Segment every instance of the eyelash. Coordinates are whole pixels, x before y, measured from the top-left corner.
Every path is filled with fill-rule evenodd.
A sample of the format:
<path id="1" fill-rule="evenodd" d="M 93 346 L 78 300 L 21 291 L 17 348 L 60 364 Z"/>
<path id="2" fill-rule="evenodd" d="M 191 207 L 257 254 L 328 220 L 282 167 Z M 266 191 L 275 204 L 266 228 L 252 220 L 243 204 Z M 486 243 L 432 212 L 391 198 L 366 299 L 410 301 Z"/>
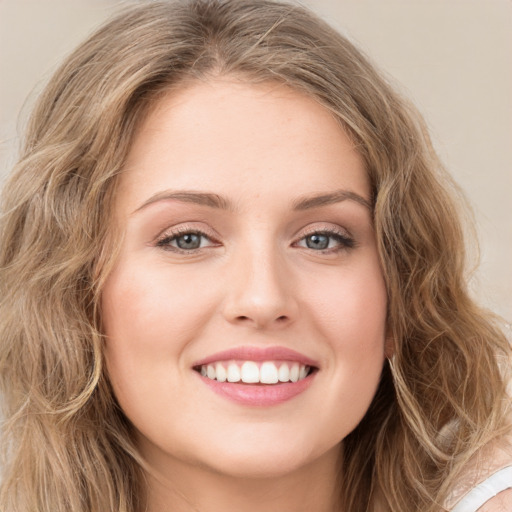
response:
<path id="1" fill-rule="evenodd" d="M 179 228 L 169 233 L 165 233 L 163 237 L 157 240 L 156 246 L 166 250 L 183 254 L 195 254 L 203 249 L 201 246 L 193 249 L 184 249 L 171 245 L 171 243 L 186 235 L 194 235 L 207 240 L 215 245 L 216 243 L 213 237 L 200 230 L 187 228 Z"/>
<path id="2" fill-rule="evenodd" d="M 293 243 L 294 246 L 309 249 L 316 253 L 325 254 L 333 254 L 352 249 L 357 246 L 355 240 L 349 236 L 344 232 L 339 231 L 335 229 L 316 229 L 302 235 L 300 239 Z M 179 228 L 172 232 L 166 234 L 161 238 L 157 240 L 155 245 L 164 250 L 189 255 L 196 254 L 205 248 L 200 246 L 192 249 L 185 249 L 171 245 L 171 243 L 186 235 L 193 235 L 209 241 L 213 246 L 218 245 L 215 239 L 211 236 L 200 230 L 187 228 Z M 336 241 L 337 247 L 328 247 L 324 249 L 314 249 L 298 245 L 301 242 L 314 235 L 327 237 Z M 330 240 L 327 245 L 330 245 Z"/>
<path id="3" fill-rule="evenodd" d="M 311 250 L 317 253 L 324 254 L 334 254 L 355 248 L 356 244 L 355 240 L 345 232 L 334 229 L 315 229 L 302 235 L 302 237 L 296 242 L 293 244 L 295 245 L 304 240 L 315 235 L 318 236 L 324 236 L 336 241 L 337 245 L 336 247 L 329 247 L 325 249 L 314 249 L 302 246 L 300 246 Z M 330 245 L 330 240 L 327 244 Z"/>

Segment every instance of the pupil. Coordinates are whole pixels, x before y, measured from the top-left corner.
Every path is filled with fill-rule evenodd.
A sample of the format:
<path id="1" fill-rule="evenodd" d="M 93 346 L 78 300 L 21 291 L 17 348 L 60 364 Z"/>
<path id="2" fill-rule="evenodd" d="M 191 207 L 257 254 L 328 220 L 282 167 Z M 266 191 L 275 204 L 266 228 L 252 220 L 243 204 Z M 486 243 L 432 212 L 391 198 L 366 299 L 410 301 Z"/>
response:
<path id="1" fill-rule="evenodd" d="M 179 237 L 176 241 L 178 247 L 182 249 L 195 249 L 200 247 L 200 236 L 195 234 L 191 233 L 190 234 L 186 234 Z"/>
<path id="2" fill-rule="evenodd" d="M 329 242 L 329 237 L 325 235 L 324 235 L 314 234 L 316 235 L 311 235 L 307 237 L 306 242 L 307 247 L 309 248 L 316 249 L 320 249 L 320 250 L 328 248 Z"/>

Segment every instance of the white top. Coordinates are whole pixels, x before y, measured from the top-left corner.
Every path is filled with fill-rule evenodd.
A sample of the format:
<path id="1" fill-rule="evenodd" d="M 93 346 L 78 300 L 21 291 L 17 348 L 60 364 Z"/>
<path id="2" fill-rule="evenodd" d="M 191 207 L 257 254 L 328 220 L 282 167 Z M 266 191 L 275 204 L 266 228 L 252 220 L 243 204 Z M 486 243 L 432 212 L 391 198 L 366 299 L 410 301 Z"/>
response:
<path id="1" fill-rule="evenodd" d="M 499 493 L 507 489 L 512 488 L 512 466 L 508 466 L 498 471 L 479 484 L 466 494 L 450 512 L 475 512 L 488 501 Z"/>

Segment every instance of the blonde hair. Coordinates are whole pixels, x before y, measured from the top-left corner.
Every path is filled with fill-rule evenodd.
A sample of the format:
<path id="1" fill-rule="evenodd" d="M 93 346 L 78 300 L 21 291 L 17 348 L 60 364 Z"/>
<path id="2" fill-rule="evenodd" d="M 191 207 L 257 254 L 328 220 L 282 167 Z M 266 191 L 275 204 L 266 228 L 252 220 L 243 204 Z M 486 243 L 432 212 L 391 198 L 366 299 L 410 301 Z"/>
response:
<path id="1" fill-rule="evenodd" d="M 144 510 L 144 471 L 132 439 L 131 427 L 113 397 L 102 359 L 101 311 L 98 306 L 103 283 L 117 255 L 110 207 L 135 128 L 159 95 L 190 80 L 233 74 L 249 82 L 279 81 L 316 99 L 334 114 L 352 138 L 366 163 L 373 190 L 374 225 L 389 297 L 389 330 L 396 353 L 384 367 L 379 390 L 365 418 L 342 444 L 344 467 L 339 489 L 344 510 L 373 510 L 378 492 L 385 510 L 400 512 L 441 510 L 441 503 L 471 456 L 504 431 L 507 408 L 506 377 L 501 363 L 510 357 L 510 346 L 492 318 L 473 303 L 466 290 L 464 242 L 456 204 L 456 188 L 444 173 L 420 117 L 388 84 L 354 45 L 302 7 L 270 0 L 195 0 L 187 2 L 146 2 L 125 11 L 97 31 L 68 58 L 49 83 L 33 112 L 21 158 L 4 190 L 0 256 L 0 383 L 5 417 L 2 448 L 4 457 L 0 509 L 6 512 L 106 512 L 139 512 Z M 442 433 L 449 428 L 454 434 L 450 439 Z"/>

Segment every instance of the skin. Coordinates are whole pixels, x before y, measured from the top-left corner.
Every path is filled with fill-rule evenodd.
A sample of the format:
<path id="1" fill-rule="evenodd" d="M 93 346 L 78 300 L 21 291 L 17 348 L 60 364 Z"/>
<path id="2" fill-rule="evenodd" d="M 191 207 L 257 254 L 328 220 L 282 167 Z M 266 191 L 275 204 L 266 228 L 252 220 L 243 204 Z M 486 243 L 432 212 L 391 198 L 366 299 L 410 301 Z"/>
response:
<path id="1" fill-rule="evenodd" d="M 102 303 L 107 338 L 105 353 L 108 371 L 120 406 L 136 428 L 139 450 L 148 463 L 149 511 L 330 511 L 337 509 L 335 493 L 340 443 L 362 419 L 376 391 L 386 352 L 386 294 L 369 207 L 370 185 L 360 156 L 333 116 L 313 99 L 279 84 L 249 85 L 228 77 L 190 84 L 165 96 L 143 121 L 134 139 L 116 199 L 116 219 L 125 233 L 118 261 L 104 288 Z M 291 348 L 318 362 L 318 369 L 310 388 L 287 402 L 265 408 L 235 403 L 212 392 L 193 369 L 194 362 L 218 352 L 240 346 L 264 347 L 276 345 Z M 185 200 L 164 198 L 171 191 L 205 192 L 220 195 L 231 205 L 228 210 Z M 302 198 L 344 190 L 346 199 L 296 210 L 293 205 Z M 178 237 L 189 231 L 206 233 L 198 250 L 177 250 Z M 328 232 L 329 249 L 309 248 L 310 234 Z"/>
<path id="2" fill-rule="evenodd" d="M 511 510 L 512 504 L 512 489 L 508 489 L 499 493 L 495 497 L 491 499 L 479 509 L 479 512 L 506 512 Z"/>

